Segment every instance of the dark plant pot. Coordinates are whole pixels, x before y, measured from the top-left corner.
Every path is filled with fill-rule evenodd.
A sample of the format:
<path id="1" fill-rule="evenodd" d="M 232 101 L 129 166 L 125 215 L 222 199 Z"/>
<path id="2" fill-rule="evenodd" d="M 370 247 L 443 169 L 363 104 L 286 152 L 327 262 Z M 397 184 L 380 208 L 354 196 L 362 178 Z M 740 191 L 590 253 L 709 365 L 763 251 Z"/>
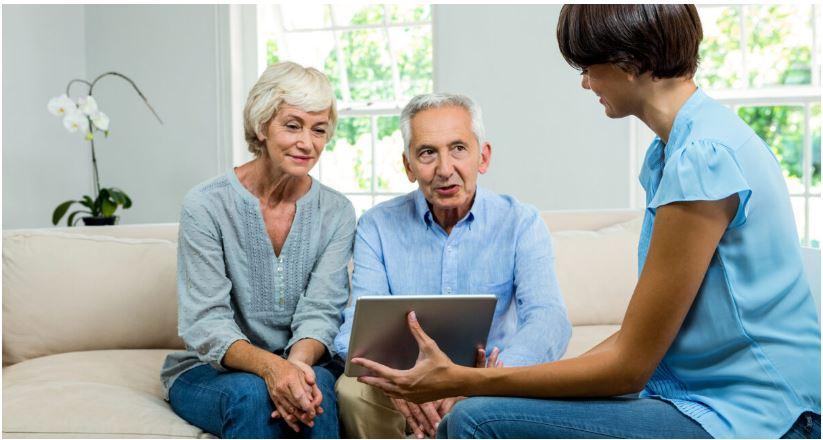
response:
<path id="1" fill-rule="evenodd" d="M 100 226 L 115 225 L 120 217 L 117 216 L 113 216 L 109 217 L 82 217 L 82 220 L 85 226 Z"/>

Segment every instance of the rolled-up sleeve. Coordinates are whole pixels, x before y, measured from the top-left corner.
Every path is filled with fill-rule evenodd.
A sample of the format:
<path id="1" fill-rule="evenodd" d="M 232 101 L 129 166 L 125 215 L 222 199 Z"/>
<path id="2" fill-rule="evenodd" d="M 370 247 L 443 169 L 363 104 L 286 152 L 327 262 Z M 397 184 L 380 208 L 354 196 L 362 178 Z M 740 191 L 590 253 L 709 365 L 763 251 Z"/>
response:
<path id="1" fill-rule="evenodd" d="M 344 206 L 331 239 L 321 253 L 315 264 L 309 279 L 305 293 L 299 298 L 292 321 L 292 335 L 286 348 L 287 353 L 297 341 L 307 338 L 315 339 L 325 346 L 329 354 L 333 353 L 332 343 L 339 330 L 341 319 L 341 312 L 348 299 L 349 293 L 348 262 L 351 258 L 355 227 L 355 214 L 353 206 L 347 202 Z"/>
<path id="2" fill-rule="evenodd" d="M 523 218 L 517 238 L 514 273 L 515 296 L 517 316 L 517 331 L 511 339 L 511 345 L 501 352 L 500 358 L 506 366 L 520 366 L 536 364 L 560 359 L 565 352 L 571 333 L 571 326 L 561 294 L 554 267 L 554 254 L 548 229 L 536 211 L 530 210 L 528 214 Z"/>
<path id="3" fill-rule="evenodd" d="M 178 333 L 190 350 L 196 353 L 200 361 L 207 363 L 219 371 L 226 371 L 221 362 L 231 344 L 238 340 L 248 340 L 236 323 L 230 300 L 232 284 L 227 276 L 219 230 L 204 204 L 196 197 L 187 196 L 182 209 L 179 227 L 178 250 Z"/>

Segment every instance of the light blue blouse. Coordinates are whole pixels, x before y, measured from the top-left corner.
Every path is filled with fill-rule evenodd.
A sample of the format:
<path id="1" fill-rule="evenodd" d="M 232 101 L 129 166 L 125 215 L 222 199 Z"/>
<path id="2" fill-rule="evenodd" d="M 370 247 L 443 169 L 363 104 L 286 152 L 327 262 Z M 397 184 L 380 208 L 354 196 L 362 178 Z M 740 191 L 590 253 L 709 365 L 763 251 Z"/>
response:
<path id="1" fill-rule="evenodd" d="M 639 180 L 646 191 L 647 208 L 638 249 L 641 273 L 647 255 L 657 207 L 678 201 L 719 200 L 736 193 L 740 200 L 738 212 L 721 238 L 697 296 L 676 338 L 640 397 L 656 397 L 672 402 L 679 410 L 699 423 L 714 437 L 781 437 L 804 411 L 820 412 L 820 330 L 816 309 L 803 268 L 799 243 L 787 189 L 778 161 L 765 143 L 729 109 L 711 99 L 698 89 L 678 112 L 667 144 L 656 138 L 648 150 Z"/>

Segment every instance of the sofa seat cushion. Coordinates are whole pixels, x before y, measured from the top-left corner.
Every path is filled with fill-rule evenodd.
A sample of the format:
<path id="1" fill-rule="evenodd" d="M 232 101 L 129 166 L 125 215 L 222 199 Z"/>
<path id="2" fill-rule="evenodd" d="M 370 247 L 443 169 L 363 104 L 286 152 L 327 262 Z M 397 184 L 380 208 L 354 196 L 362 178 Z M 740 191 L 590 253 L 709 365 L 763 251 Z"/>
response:
<path id="1" fill-rule="evenodd" d="M 131 437 L 203 437 L 204 433 L 177 416 L 163 399 L 159 375 L 160 368 L 169 350 L 102 350 L 59 354 L 28 360 L 3 369 L 3 437 L 78 437 L 82 438 L 101 437 L 116 438 Z"/>
<path id="2" fill-rule="evenodd" d="M 579 325 L 573 326 L 571 339 L 563 358 L 572 358 L 584 353 L 598 344 L 620 329 L 620 325 Z"/>

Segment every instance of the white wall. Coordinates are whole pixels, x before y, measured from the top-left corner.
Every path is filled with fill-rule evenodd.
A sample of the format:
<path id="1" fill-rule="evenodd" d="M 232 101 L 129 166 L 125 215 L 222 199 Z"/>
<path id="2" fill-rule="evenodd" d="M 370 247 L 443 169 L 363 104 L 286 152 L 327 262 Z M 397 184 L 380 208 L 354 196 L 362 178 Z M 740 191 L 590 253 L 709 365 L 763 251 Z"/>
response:
<path id="1" fill-rule="evenodd" d="M 433 24 L 435 85 L 437 91 L 464 93 L 476 99 L 483 109 L 487 135 L 493 146 L 491 170 L 479 180 L 482 185 L 499 192 L 511 194 L 542 209 L 624 208 L 630 206 L 630 194 L 637 181 L 630 173 L 629 119 L 611 120 L 605 117 L 602 107 L 592 93 L 581 88 L 579 73 L 566 64 L 558 50 L 555 34 L 560 5 L 436 5 Z"/>
<path id="2" fill-rule="evenodd" d="M 120 212 L 122 223 L 170 222 L 178 219 L 180 202 L 188 188 L 229 168 L 231 157 L 228 105 L 228 7 L 211 5 L 92 5 L 84 6 L 3 6 L 3 229 L 50 226 L 50 213 L 59 202 L 91 192 L 91 175 L 87 143 L 63 130 L 60 120 L 45 111 L 47 99 L 62 92 L 68 79 L 82 76 L 90 80 L 101 73 L 113 70 L 127 75 L 135 81 L 164 120 L 160 126 L 128 83 L 113 77 L 103 78 L 93 91 L 101 109 L 111 117 L 110 137 L 96 142 L 102 186 L 118 186 L 132 196 L 134 208 Z"/>
<path id="3" fill-rule="evenodd" d="M 3 55 L 2 78 L 3 97 L 2 110 L 2 136 L 3 228 L 12 228 L 50 225 L 52 211 L 59 203 L 92 191 L 90 152 L 80 135 L 71 135 L 63 128 L 61 119 L 50 114 L 45 107 L 49 99 L 64 92 L 69 79 L 86 77 L 84 22 L 83 6 L 31 6 L 3 5 L 2 10 L 2 47 Z"/>

